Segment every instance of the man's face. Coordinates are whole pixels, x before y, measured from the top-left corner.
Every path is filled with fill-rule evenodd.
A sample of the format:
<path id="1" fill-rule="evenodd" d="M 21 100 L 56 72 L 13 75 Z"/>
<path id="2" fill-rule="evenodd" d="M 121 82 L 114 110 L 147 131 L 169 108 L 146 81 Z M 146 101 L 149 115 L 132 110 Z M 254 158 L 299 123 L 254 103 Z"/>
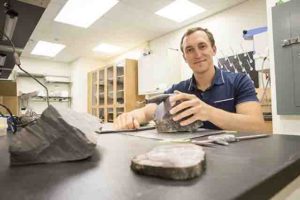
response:
<path id="1" fill-rule="evenodd" d="M 183 56 L 186 62 L 190 67 L 193 71 L 195 73 L 204 73 L 214 66 L 213 63 L 213 57 L 216 53 L 216 46 L 212 47 L 208 37 L 206 33 L 202 31 L 197 31 L 189 35 L 184 38 L 182 46 L 183 46 Z"/>

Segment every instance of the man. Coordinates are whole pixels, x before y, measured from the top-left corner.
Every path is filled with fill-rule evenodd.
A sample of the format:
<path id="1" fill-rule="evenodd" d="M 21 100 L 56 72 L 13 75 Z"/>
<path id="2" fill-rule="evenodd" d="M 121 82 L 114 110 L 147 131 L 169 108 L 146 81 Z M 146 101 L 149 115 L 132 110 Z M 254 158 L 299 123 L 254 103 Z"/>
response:
<path id="1" fill-rule="evenodd" d="M 239 131 L 256 132 L 264 131 L 265 125 L 260 105 L 258 101 L 253 83 L 245 74 L 228 72 L 223 71 L 215 67 L 213 63 L 213 58 L 216 54 L 216 48 L 213 35 L 206 29 L 199 27 L 187 30 L 181 40 L 181 49 L 183 57 L 193 72 L 193 77 L 174 85 L 164 93 L 175 93 L 170 98 L 171 104 L 175 105 L 175 101 L 186 100 L 181 103 L 170 110 L 170 114 L 174 115 L 173 120 L 179 121 L 182 126 L 188 125 L 197 120 L 205 122 L 203 128 L 231 130 Z M 114 124 L 117 129 L 129 129 L 138 128 L 140 124 L 152 120 L 157 107 L 155 104 L 149 104 L 144 107 L 121 115 L 116 119 Z M 181 119 L 190 116 L 190 117 L 182 121 Z"/>

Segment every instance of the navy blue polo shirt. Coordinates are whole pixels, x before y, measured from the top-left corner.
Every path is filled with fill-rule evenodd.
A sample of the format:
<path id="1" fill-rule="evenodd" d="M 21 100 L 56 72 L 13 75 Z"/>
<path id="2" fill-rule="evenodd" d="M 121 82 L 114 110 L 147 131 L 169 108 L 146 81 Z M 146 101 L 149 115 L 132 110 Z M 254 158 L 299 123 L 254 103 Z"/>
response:
<path id="1" fill-rule="evenodd" d="M 193 94 L 206 103 L 214 107 L 222 109 L 229 112 L 235 113 L 237 104 L 249 101 L 258 101 L 254 85 L 252 81 L 246 74 L 229 72 L 221 70 L 215 67 L 215 76 L 212 84 L 209 88 L 204 91 L 198 90 L 194 76 L 189 79 L 182 81 L 177 84 L 171 85 L 173 86 L 164 92 L 167 93 L 172 93 L 176 90 L 186 93 Z M 209 129 L 221 129 L 208 121 L 205 121 L 203 127 Z"/>

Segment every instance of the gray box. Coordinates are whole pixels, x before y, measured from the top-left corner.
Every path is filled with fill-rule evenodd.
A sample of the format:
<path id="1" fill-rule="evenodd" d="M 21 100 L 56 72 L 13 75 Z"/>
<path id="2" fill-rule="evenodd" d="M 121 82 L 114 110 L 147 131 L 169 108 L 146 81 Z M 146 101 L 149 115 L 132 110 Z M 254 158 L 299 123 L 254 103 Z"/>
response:
<path id="1" fill-rule="evenodd" d="M 277 113 L 281 115 L 289 115 L 300 114 L 300 0 L 292 0 L 290 1 L 276 6 L 272 8 L 273 28 L 274 51 L 275 65 L 275 73 L 277 105 Z"/>

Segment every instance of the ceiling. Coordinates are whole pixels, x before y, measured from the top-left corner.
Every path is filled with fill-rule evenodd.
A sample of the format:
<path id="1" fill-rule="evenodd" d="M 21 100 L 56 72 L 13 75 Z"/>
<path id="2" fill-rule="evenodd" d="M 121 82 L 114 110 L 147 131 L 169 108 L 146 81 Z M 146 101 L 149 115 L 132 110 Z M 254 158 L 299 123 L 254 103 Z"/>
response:
<path id="1" fill-rule="evenodd" d="M 107 13 L 88 28 L 86 29 L 60 23 L 53 20 L 68 0 L 51 0 L 28 42 L 23 52 L 22 56 L 43 58 L 55 61 L 67 62 L 71 62 L 82 56 L 105 60 L 110 58 L 144 43 L 148 41 L 197 21 L 221 11 L 246 1 L 247 0 L 189 0 L 206 9 L 207 11 L 181 23 L 174 22 L 159 16 L 154 13 L 174 0 L 122 0 Z M 35 56 L 30 54 L 33 48 L 39 40 L 58 43 L 65 44 L 66 48 L 61 51 L 55 58 L 50 58 L 39 56 Z M 100 43 L 107 43 L 122 47 L 121 51 L 114 54 L 97 53 L 91 50 Z"/>

